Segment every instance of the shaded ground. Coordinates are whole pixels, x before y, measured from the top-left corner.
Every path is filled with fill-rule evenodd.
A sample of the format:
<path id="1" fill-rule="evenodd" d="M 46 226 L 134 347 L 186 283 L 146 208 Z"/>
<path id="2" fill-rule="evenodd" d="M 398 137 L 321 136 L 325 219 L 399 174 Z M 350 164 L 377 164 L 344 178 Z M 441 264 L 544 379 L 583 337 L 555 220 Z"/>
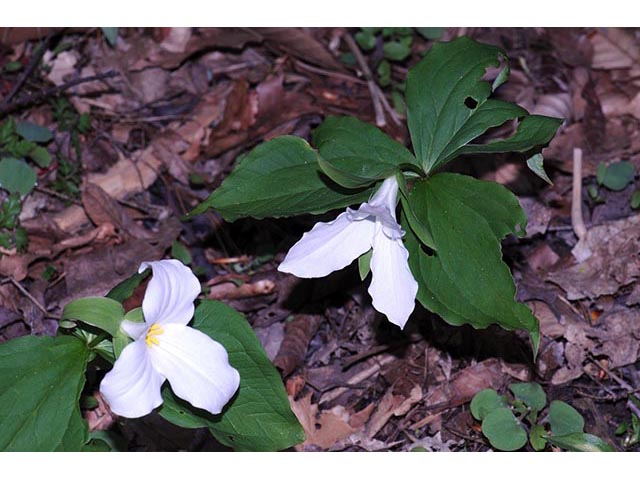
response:
<path id="1" fill-rule="evenodd" d="M 505 184 L 517 194 L 530 218 L 527 238 L 504 242 L 505 259 L 512 267 L 519 295 L 540 319 L 543 336 L 538 361 L 533 365 L 527 339 L 516 332 L 451 327 L 419 307 L 403 332 L 376 314 L 354 266 L 323 279 L 302 281 L 275 270 L 288 248 L 318 219 L 310 217 L 226 223 L 213 211 L 182 224 L 178 219 L 201 201 L 229 174 L 237 158 L 263 140 L 287 133 L 304 137 L 328 115 L 352 115 L 378 125 L 401 141 L 409 141 L 399 99 L 406 72 L 433 43 L 415 31 L 408 59 L 390 62 L 390 78 L 383 80 L 377 67 L 385 54 L 381 35 L 368 52 L 346 39 L 359 29 L 121 29 L 113 47 L 99 29 L 45 30 L 0 29 L 0 115 L 47 126 L 55 136 L 46 146 L 54 163 L 38 170 L 38 187 L 25 199 L 19 219 L 30 240 L 26 251 L 2 247 L 0 262 L 0 342 L 26 334 L 54 334 L 62 306 L 79 296 L 102 295 L 136 270 L 140 262 L 178 253 L 185 246 L 211 297 L 223 300 L 245 314 L 283 377 L 295 412 L 308 434 L 300 450 L 408 450 L 420 445 L 429 450 L 489 450 L 489 445 L 469 412 L 469 400 L 483 388 L 503 389 L 513 381 L 538 381 L 551 399 L 567 400 L 585 416 L 587 430 L 621 449 L 638 449 L 614 431 L 638 409 L 630 399 L 640 387 L 637 365 L 640 354 L 640 216 L 630 207 L 636 179 L 618 192 L 602 187 L 592 196 L 598 165 L 626 161 L 640 167 L 640 45 L 636 31 L 616 29 L 444 29 L 442 41 L 464 34 L 503 47 L 511 60 L 511 78 L 497 94 L 533 112 L 567 119 L 560 132 L 543 154 L 553 187 L 533 176 L 519 156 L 486 156 L 460 161 L 452 168 Z M 203 432 L 179 430 L 153 415 L 143 420 L 120 422 L 117 427 L 132 450 L 203 450 L 218 449 Z M 571 217 L 573 162 L 576 147 L 582 151 L 582 213 L 587 232 L 579 247 Z M 513 125 L 492 131 L 486 138 L 507 135 Z M 88 114 L 90 128 L 79 128 L 81 114 Z"/>

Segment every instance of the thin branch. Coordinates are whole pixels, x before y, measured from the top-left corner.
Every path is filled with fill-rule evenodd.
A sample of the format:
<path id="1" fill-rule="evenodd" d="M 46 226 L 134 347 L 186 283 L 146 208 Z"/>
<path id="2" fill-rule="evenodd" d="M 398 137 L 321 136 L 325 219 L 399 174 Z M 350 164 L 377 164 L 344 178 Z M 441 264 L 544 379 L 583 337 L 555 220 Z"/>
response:
<path id="1" fill-rule="evenodd" d="M 34 297 L 17 281 L 13 277 L 9 277 L 9 281 L 37 307 L 37 308 L 43 312 L 45 316 L 49 316 L 49 313 L 45 307 Z"/>
<path id="2" fill-rule="evenodd" d="M 379 91 L 373 77 L 372 73 L 367 64 L 359 48 L 353 38 L 347 33 L 343 37 L 355 57 L 357 62 L 361 69 L 363 74 L 367 81 L 374 108 L 377 126 L 382 127 L 386 125 L 386 121 L 384 111 L 379 96 Z"/>
<path id="3" fill-rule="evenodd" d="M 56 96 L 68 89 L 80 84 L 112 78 L 120 75 L 120 73 L 115 71 L 110 71 L 91 76 L 75 79 L 58 86 L 50 88 L 28 96 L 13 103 L 7 105 L 0 108 L 0 116 L 10 113 L 18 109 L 32 104 L 41 102 L 50 97 Z"/>
<path id="4" fill-rule="evenodd" d="M 6 108 L 10 101 L 20 90 L 28 78 L 34 72 L 47 49 L 53 37 L 51 34 L 42 41 L 37 49 L 34 53 L 27 67 L 14 85 L 11 91 L 4 97 L 0 106 L 0 111 Z"/>

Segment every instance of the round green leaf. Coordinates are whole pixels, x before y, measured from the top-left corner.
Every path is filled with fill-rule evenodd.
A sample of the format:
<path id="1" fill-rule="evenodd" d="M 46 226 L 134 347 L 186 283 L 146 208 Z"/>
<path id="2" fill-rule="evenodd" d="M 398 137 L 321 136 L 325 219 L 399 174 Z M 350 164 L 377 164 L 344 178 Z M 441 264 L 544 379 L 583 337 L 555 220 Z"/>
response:
<path id="1" fill-rule="evenodd" d="M 513 451 L 518 450 L 526 444 L 527 440 L 527 433 L 512 413 L 510 409 L 506 408 L 498 408 L 487 414 L 482 423 L 482 428 L 483 434 L 487 437 L 494 448 L 504 451 Z"/>
<path id="2" fill-rule="evenodd" d="M 479 420 L 483 420 L 487 414 L 496 409 L 506 407 L 507 405 L 503 397 L 499 395 L 494 389 L 485 389 L 476 394 L 471 401 L 470 409 L 473 417 Z"/>
<path id="3" fill-rule="evenodd" d="M 48 128 L 26 121 L 20 121 L 15 123 L 15 129 L 16 133 L 26 140 L 32 142 L 41 143 L 45 143 L 49 141 L 53 138 L 53 135 Z"/>
<path id="4" fill-rule="evenodd" d="M 580 413 L 567 403 L 555 400 L 551 402 L 549 410 L 549 420 L 551 431 L 555 436 L 560 436 L 582 432 L 584 428 L 584 419 Z"/>
<path id="5" fill-rule="evenodd" d="M 0 187 L 11 193 L 13 192 L 18 193 L 23 196 L 28 194 L 36 184 L 37 178 L 35 171 L 22 160 L 10 157 L 0 159 Z"/>
<path id="6" fill-rule="evenodd" d="M 398 41 L 389 41 L 384 44 L 383 48 L 383 52 L 386 59 L 394 61 L 401 61 L 405 59 L 410 55 L 411 51 L 411 47 L 406 44 L 406 43 Z"/>
<path id="7" fill-rule="evenodd" d="M 627 161 L 620 161 L 607 166 L 603 172 L 599 166 L 598 173 L 598 181 L 607 188 L 614 191 L 618 191 L 622 190 L 633 180 L 635 173 L 635 168 L 633 164 Z"/>
<path id="8" fill-rule="evenodd" d="M 509 388 L 516 397 L 524 402 L 529 408 L 539 411 L 545 407 L 547 401 L 546 396 L 541 386 L 536 383 L 514 383 L 509 386 Z"/>
<path id="9" fill-rule="evenodd" d="M 372 50 L 376 44 L 376 36 L 366 31 L 362 31 L 355 34 L 355 39 L 360 47 L 361 48 L 366 51 Z"/>

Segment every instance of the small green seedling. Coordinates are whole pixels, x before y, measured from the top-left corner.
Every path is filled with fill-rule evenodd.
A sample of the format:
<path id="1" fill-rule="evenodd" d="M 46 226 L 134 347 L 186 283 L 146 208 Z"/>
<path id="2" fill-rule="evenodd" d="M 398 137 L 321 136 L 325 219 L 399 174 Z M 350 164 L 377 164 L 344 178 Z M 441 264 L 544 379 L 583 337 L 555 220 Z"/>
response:
<path id="1" fill-rule="evenodd" d="M 603 162 L 598 166 L 597 173 L 597 180 L 598 184 L 612 191 L 619 191 L 624 189 L 633 181 L 635 174 L 635 169 L 634 165 L 626 161 L 618 161 L 607 166 Z"/>
<path id="2" fill-rule="evenodd" d="M 541 386 L 536 383 L 514 383 L 509 386 L 510 395 L 499 395 L 494 389 L 486 389 L 476 394 L 471 403 L 470 409 L 474 418 L 482 423 L 482 431 L 494 448 L 503 451 L 514 451 L 522 449 L 528 442 L 535 451 L 543 451 L 549 444 L 568 451 L 613 451 L 612 447 L 598 437 L 584 432 L 584 420 L 581 414 L 567 403 L 555 400 L 545 409 L 548 400 Z"/>

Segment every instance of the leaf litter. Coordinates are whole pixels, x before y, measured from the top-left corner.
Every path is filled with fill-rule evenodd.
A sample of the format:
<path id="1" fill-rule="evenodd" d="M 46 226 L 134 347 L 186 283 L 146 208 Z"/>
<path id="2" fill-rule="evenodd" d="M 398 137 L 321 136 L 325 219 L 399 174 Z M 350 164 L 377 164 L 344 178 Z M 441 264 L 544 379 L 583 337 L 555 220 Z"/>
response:
<path id="1" fill-rule="evenodd" d="M 520 156 L 484 155 L 453 168 L 506 184 L 517 194 L 530 219 L 525 240 L 505 239 L 503 252 L 515 275 L 519 300 L 526 301 L 541 322 L 541 351 L 534 365 L 525 338 L 516 332 L 451 327 L 420 308 L 402 333 L 377 316 L 353 268 L 321 280 L 302 281 L 275 270 L 288 247 L 316 221 L 308 216 L 289 220 L 243 220 L 228 225 L 213 211 L 187 222 L 177 221 L 222 182 L 238 158 L 260 142 L 285 133 L 304 137 L 328 115 L 352 115 L 373 124 L 379 114 L 361 69 L 340 60 L 351 49 L 344 38 L 355 31 L 341 28 L 119 28 L 117 44 L 112 47 L 97 29 L 0 29 L 0 66 L 17 61 L 27 65 L 43 38 L 54 35 L 41 63 L 9 103 L 14 117 L 47 127 L 54 135 L 47 148 L 55 162 L 37 172 L 39 185 L 25 200 L 20 219 L 30 241 L 26 251 L 3 249 L 0 259 L 0 342 L 28 334 L 54 334 L 63 304 L 84 295 L 102 295 L 135 271 L 140 261 L 162 259 L 177 240 L 186 247 L 210 298 L 221 299 L 246 314 L 286 384 L 290 402 L 308 437 L 296 451 L 490 450 L 469 412 L 469 400 L 483 388 L 504 389 L 511 381 L 538 381 L 553 393 L 600 412 L 593 427 L 609 438 L 627 416 L 628 389 L 640 389 L 640 253 L 638 216 L 629 205 L 640 169 L 640 78 L 637 29 L 544 29 L 446 28 L 444 41 L 463 34 L 503 47 L 511 59 L 511 80 L 497 91 L 498 98 L 515 101 L 532 112 L 565 118 L 561 131 L 543 152 L 551 186 L 529 173 Z M 201 432 L 184 431 L 153 415 L 145 420 L 113 426 L 133 450 L 218 450 L 223 448 Z M 571 253 L 577 242 L 570 217 L 574 147 L 583 149 L 581 204 L 591 256 L 579 264 Z M 627 160 L 636 167 L 636 178 L 627 189 L 616 193 L 596 184 L 597 167 Z M 432 42 L 415 35 L 411 56 L 393 68 L 392 76 L 400 79 Z M 387 120 L 385 130 L 402 143 L 408 141 L 406 127 Z M 513 124 L 487 133 L 486 141 L 511 134 Z M 103 425 L 104 410 L 85 410 L 92 424 Z M 378 61 L 375 49 L 362 57 L 373 72 Z M 10 89 L 20 74 L 2 73 Z M 81 114 L 88 114 L 89 128 L 79 129 Z M 589 186 L 598 189 L 598 199 L 589 196 Z M 380 89 L 390 99 L 390 88 Z"/>

